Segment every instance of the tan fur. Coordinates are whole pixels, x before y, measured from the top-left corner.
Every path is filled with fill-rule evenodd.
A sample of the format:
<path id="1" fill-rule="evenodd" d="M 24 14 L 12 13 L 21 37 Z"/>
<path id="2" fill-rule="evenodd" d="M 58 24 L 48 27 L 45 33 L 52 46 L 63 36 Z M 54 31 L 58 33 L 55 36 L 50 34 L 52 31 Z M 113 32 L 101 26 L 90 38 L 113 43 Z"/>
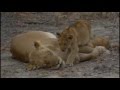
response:
<path id="1" fill-rule="evenodd" d="M 11 41 L 10 51 L 11 51 L 13 59 L 14 58 L 20 60 L 24 62 L 29 62 L 28 55 L 31 51 L 35 49 L 34 44 L 33 46 L 33 42 L 37 40 L 41 41 L 42 45 L 46 45 L 47 46 L 55 51 L 60 48 L 57 47 L 60 45 L 58 45 L 56 36 L 48 32 L 38 31 L 31 31 L 26 33 L 20 34 L 14 37 Z"/>
<path id="2" fill-rule="evenodd" d="M 91 31 L 91 26 L 89 22 L 84 20 L 80 20 L 78 21 L 72 25 L 70 26 L 62 32 L 63 33 L 58 34 L 58 40 L 60 47 L 61 50 L 65 52 L 67 52 L 67 56 L 68 54 L 66 64 L 70 65 L 71 66 L 72 66 L 76 56 L 80 56 L 79 53 L 85 53 L 87 54 L 92 53 L 92 52 L 96 46 L 102 46 L 108 49 L 110 46 L 109 39 L 105 37 L 93 37 L 93 33 Z M 83 56 L 86 57 L 86 55 Z M 82 58 L 81 56 L 80 58 Z"/>
<path id="3" fill-rule="evenodd" d="M 39 41 L 35 41 L 34 44 L 34 45 L 36 49 L 30 52 L 29 57 L 29 64 L 28 68 L 29 70 L 41 68 L 50 68 L 54 67 L 54 69 L 57 69 L 61 67 L 59 66 L 64 66 L 65 64 L 63 60 L 62 61 L 61 57 L 58 56 L 58 55 L 48 48 L 42 45 Z"/>
<path id="4" fill-rule="evenodd" d="M 110 47 L 110 42 L 109 38 L 100 36 L 98 37 L 99 36 L 95 37 L 94 36 L 91 40 L 90 38 L 90 43 L 89 41 L 88 45 L 83 46 L 79 47 L 79 52 L 82 53 L 91 53 L 96 46 L 102 46 L 106 48 L 107 49 L 111 48 Z"/>
<path id="5" fill-rule="evenodd" d="M 79 21 L 75 23 L 66 29 L 60 34 L 59 33 L 58 40 L 59 44 L 62 51 L 69 52 L 68 57 L 66 63 L 67 64 L 70 66 L 72 66 L 76 56 L 79 52 L 79 48 L 83 46 L 87 45 L 90 40 L 91 36 L 91 27 L 89 22 L 84 20 L 79 20 Z"/>
<path id="6" fill-rule="evenodd" d="M 110 54 L 110 51 L 108 50 L 103 46 L 96 46 L 91 53 L 79 53 L 79 54 L 80 59 L 79 60 L 75 60 L 74 64 L 75 63 L 78 63 L 84 61 L 92 59 L 95 59 L 99 56 L 104 53 L 109 54 Z"/>
<path id="7" fill-rule="evenodd" d="M 91 44 L 93 45 L 90 47 L 103 46 L 108 49 L 110 48 L 110 42 L 108 37 L 104 37 L 98 36 L 100 37 L 95 37 L 89 42 L 89 46 Z"/>
<path id="8" fill-rule="evenodd" d="M 105 48 L 106 47 L 100 46 L 96 46 L 94 50 L 93 50 L 91 54 L 92 56 L 92 58 L 97 58 L 100 54 L 107 53 L 105 54 L 110 54 L 110 51 Z"/>
<path id="9" fill-rule="evenodd" d="M 66 59 L 69 54 L 70 51 L 71 53 L 71 49 L 68 48 L 66 52 L 62 52 L 59 47 L 57 38 L 52 34 L 47 32 L 39 31 L 33 31 L 25 33 L 15 36 L 12 40 L 11 43 L 11 47 L 10 49 L 13 57 L 20 60 L 24 62 L 29 62 L 30 59 L 30 61 L 28 69 L 34 69 L 44 67 L 49 67 L 56 66 L 58 69 L 60 65 L 60 63 L 64 64 L 63 61 L 62 63 L 60 58 L 61 56 L 62 60 L 66 61 Z M 79 61 L 83 61 L 88 60 L 92 58 L 92 55 L 94 55 L 94 52 L 93 54 L 89 53 L 90 54 L 82 53 L 78 53 L 77 55 L 76 53 L 75 59 L 76 61 L 75 62 Z M 88 48 L 90 47 L 92 47 L 94 50 L 93 46 L 89 46 L 87 49 L 86 47 L 88 46 L 85 45 L 81 46 L 84 47 L 83 51 L 91 48 Z M 38 41 L 42 41 L 40 43 L 40 45 Z M 43 59 L 46 58 L 46 60 Z M 51 55 L 48 54 L 50 53 Z M 95 55 L 97 56 L 96 53 Z M 36 46 L 36 50 L 35 48 Z M 56 56 L 57 54 L 57 58 Z M 39 59 L 40 57 L 40 61 Z M 56 57 L 56 61 L 55 59 Z M 34 42 L 35 41 L 37 42 Z"/>

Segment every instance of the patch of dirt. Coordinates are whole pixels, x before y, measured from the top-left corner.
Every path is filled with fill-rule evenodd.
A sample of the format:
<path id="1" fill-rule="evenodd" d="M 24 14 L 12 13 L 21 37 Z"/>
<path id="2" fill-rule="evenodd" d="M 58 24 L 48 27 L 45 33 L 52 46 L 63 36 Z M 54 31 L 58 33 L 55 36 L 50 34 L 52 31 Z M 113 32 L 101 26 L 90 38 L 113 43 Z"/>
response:
<path id="1" fill-rule="evenodd" d="M 92 29 L 95 33 L 96 35 L 101 36 L 109 36 L 112 44 L 116 43 L 119 44 L 119 17 L 111 19 L 110 15 L 105 16 L 109 18 L 106 19 L 103 15 L 103 17 L 99 17 L 100 13 L 87 13 L 78 12 L 80 13 L 66 12 L 60 12 L 62 13 L 56 12 L 25 12 L 27 13 L 19 12 L 2 12 L 1 15 L 1 77 L 4 78 L 119 78 L 119 49 L 118 47 L 110 48 L 111 54 L 108 55 L 104 54 L 99 57 L 96 59 L 84 62 L 77 64 L 72 67 L 68 67 L 63 69 L 58 70 L 42 69 L 31 71 L 27 71 L 26 68 L 26 63 L 20 62 L 11 58 L 11 54 L 9 50 L 10 42 L 11 38 L 16 35 L 24 32 L 37 30 L 38 31 L 46 31 L 50 32 L 54 34 L 63 30 L 64 30 L 64 28 L 77 20 L 82 19 L 87 19 L 91 20 L 92 25 Z M 110 13 L 114 16 L 118 14 L 116 13 Z"/>

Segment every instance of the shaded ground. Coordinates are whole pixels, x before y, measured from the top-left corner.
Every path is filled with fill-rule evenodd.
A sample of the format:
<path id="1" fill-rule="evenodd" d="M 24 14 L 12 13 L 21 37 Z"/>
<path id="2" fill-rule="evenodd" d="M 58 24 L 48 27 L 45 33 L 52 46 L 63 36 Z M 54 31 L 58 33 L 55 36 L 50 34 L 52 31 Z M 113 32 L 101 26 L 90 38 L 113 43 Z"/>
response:
<path id="1" fill-rule="evenodd" d="M 11 58 L 11 54 L 9 51 L 10 41 L 12 37 L 18 34 L 29 31 L 34 30 L 48 31 L 53 33 L 55 34 L 56 32 L 64 30 L 64 28 L 74 22 L 79 19 L 83 19 L 87 17 L 89 17 L 86 19 L 90 19 L 92 23 L 92 29 L 95 33 L 96 35 L 105 36 L 109 36 L 111 41 L 111 43 L 119 43 L 119 21 L 118 23 L 114 23 L 117 21 L 106 19 L 102 19 L 98 17 L 95 17 L 98 19 L 92 19 L 93 17 L 88 14 L 87 16 L 82 17 L 80 13 L 62 13 L 62 15 L 59 13 L 53 13 L 46 12 L 42 13 L 2 13 L 1 20 L 1 77 L 4 78 L 118 78 L 119 76 L 119 49 L 117 48 L 111 48 L 111 54 L 109 55 L 102 55 L 96 59 L 94 60 L 83 62 L 79 64 L 74 65 L 73 67 L 69 67 L 64 69 L 56 70 L 42 69 L 31 71 L 27 71 L 26 68 L 26 63 L 23 63 L 18 61 Z"/>

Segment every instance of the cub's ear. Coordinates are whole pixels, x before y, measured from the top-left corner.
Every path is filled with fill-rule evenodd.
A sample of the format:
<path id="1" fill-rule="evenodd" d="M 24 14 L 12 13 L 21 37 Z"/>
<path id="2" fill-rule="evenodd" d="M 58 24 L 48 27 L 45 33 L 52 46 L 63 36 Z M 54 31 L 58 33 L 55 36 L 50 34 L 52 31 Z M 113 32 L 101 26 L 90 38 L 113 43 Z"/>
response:
<path id="1" fill-rule="evenodd" d="M 74 36 L 70 35 L 69 34 L 68 39 L 72 39 L 73 37 Z"/>
<path id="2" fill-rule="evenodd" d="M 58 32 L 56 33 L 57 37 L 60 37 L 62 35 Z"/>

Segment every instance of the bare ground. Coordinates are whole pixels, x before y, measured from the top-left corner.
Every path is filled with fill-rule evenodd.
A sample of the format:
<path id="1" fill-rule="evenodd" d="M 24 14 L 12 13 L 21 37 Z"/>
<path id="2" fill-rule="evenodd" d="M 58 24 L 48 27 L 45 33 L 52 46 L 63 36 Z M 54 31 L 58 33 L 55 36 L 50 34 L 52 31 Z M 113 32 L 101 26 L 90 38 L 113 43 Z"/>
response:
<path id="1" fill-rule="evenodd" d="M 111 41 L 111 44 L 119 43 L 119 17 L 110 19 L 117 14 L 114 13 L 110 14 L 114 16 L 109 16 L 109 14 L 103 17 L 99 16 L 101 14 L 97 13 L 78 13 L 80 12 L 74 13 L 69 12 L 67 13 L 61 13 L 55 12 L 57 13 L 49 12 L 45 12 L 41 13 L 35 12 L 31 13 L 27 12 L 25 13 L 5 12 L 7 13 L 2 13 L 1 18 L 1 77 L 4 78 L 119 78 L 119 48 L 110 48 L 111 54 L 108 55 L 104 54 L 99 57 L 96 59 L 84 62 L 77 64 L 72 67 L 68 67 L 63 69 L 58 70 L 42 69 L 31 71 L 27 71 L 26 68 L 26 63 L 20 62 L 11 58 L 11 54 L 9 50 L 10 42 L 11 38 L 16 35 L 24 32 L 38 30 L 51 32 L 55 34 L 56 32 L 64 30 L 64 28 L 79 19 L 87 19 L 91 20 L 92 25 L 92 29 L 95 33 L 96 35 L 105 36 L 109 36 Z"/>

